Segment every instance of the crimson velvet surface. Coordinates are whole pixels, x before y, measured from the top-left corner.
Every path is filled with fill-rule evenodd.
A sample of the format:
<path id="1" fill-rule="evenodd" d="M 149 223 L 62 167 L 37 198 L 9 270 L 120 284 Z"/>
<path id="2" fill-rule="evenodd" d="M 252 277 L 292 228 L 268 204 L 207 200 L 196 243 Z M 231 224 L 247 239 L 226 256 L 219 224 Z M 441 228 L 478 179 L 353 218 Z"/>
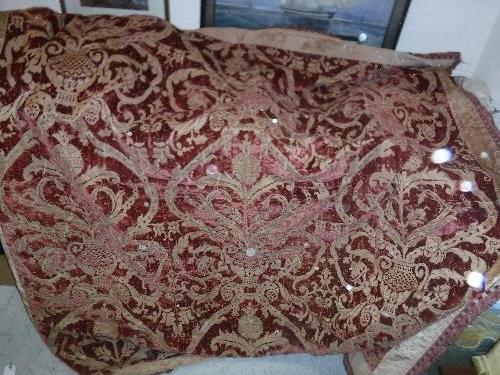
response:
<path id="1" fill-rule="evenodd" d="M 451 81 L 449 70 L 457 61 L 457 54 L 417 56 L 351 44 L 321 34 L 281 29 L 258 31 L 219 29 L 183 32 L 157 18 L 61 15 L 43 8 L 0 14 L 0 222 L 2 242 L 32 320 L 54 353 L 81 373 L 149 374 L 215 356 L 253 356 L 300 352 L 316 353 L 383 352 L 488 293 L 498 297 L 499 211 L 500 152 L 497 133 L 484 109 Z M 484 287 L 473 289 L 465 282 L 471 271 L 485 275 Z"/>

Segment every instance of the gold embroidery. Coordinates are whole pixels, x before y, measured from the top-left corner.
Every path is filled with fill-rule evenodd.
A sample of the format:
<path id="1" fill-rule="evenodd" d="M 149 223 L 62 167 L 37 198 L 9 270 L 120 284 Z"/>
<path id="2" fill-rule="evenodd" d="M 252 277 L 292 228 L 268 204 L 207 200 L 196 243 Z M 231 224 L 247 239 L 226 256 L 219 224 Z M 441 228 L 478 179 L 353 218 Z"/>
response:
<path id="1" fill-rule="evenodd" d="M 414 68 L 423 61 L 406 55 L 388 60 L 412 65 L 411 73 L 403 68 L 332 58 L 328 52 L 315 56 L 272 48 L 277 41 L 287 41 L 287 33 L 281 32 L 263 46 L 234 45 L 193 33 L 181 33 L 151 18 L 74 17 L 53 40 L 48 29 L 33 31 L 7 42 L 1 66 L 7 66 L 3 91 L 20 84 L 27 89 L 0 109 L 2 159 L 0 209 L 5 218 L 2 234 L 40 331 L 60 357 L 90 371 L 105 373 L 179 352 L 209 355 L 256 355 L 295 348 L 315 352 L 341 352 L 396 342 L 452 309 L 466 289 L 464 273 L 470 270 L 485 272 L 499 256 L 498 217 L 494 184 L 475 163 L 459 136 L 454 122 L 471 150 L 477 137 L 489 156 L 482 166 L 493 171 L 498 151 L 476 127 L 477 114 L 455 113 L 459 104 L 472 105 L 451 89 L 443 72 Z M 428 161 L 431 151 L 452 144 L 458 164 L 434 165 Z M 458 190 L 457 180 L 477 178 L 477 189 L 466 195 Z M 28 40 L 43 36 L 52 41 L 34 48 L 25 47 Z M 301 34 L 309 49 L 317 43 Z M 10 67 L 25 63 L 22 75 Z M 452 99 L 450 115 L 445 93 Z"/>

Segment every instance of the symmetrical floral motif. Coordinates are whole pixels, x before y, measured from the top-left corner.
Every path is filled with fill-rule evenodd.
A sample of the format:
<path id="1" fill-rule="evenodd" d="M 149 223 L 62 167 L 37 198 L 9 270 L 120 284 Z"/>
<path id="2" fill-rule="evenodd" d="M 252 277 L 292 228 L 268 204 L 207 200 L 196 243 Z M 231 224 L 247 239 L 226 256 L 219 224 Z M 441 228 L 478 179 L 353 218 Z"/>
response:
<path id="1" fill-rule="evenodd" d="M 62 16 L 40 9 L 11 14 L 0 59 L 0 156 L 0 217 L 3 239 L 36 324 L 54 351 L 81 372 L 108 373 L 126 366 L 181 354 L 257 356 L 270 352 L 307 351 L 316 353 L 341 352 L 394 344 L 462 303 L 467 288 L 465 277 L 470 270 L 485 272 L 497 261 L 500 248 L 497 177 L 484 171 L 464 141 L 449 105 L 449 78 L 444 70 L 380 64 L 360 57 L 360 61 L 283 50 L 262 45 L 228 43 L 197 33 L 182 33 L 154 17 Z M 447 147 L 455 154 L 450 163 L 433 164 L 429 156 L 435 149 Z M 458 188 L 463 180 L 473 181 L 474 190 L 463 192 Z"/>

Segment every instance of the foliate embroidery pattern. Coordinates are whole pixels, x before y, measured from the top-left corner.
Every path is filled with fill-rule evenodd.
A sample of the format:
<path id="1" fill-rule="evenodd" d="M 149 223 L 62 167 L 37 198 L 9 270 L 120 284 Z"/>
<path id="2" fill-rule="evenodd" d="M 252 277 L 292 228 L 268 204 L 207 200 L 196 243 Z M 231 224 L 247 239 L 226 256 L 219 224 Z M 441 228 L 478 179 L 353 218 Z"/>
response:
<path id="1" fill-rule="evenodd" d="M 451 115 L 439 75 L 431 70 L 403 68 L 284 51 L 272 48 L 222 42 L 195 33 L 184 34 L 153 18 L 73 17 L 58 31 L 59 19 L 44 9 L 12 15 L 0 61 L 2 100 L 0 111 L 1 183 L 0 207 L 3 235 L 34 319 L 53 350 L 80 371 L 104 373 L 138 362 L 166 358 L 176 353 L 254 356 L 276 351 L 342 352 L 388 345 L 401 340 L 460 304 L 467 289 L 464 276 L 469 270 L 486 271 L 498 258 L 500 228 L 494 183 L 479 167 L 461 139 Z M 429 159 L 431 151 L 448 146 L 455 154 L 452 164 L 435 165 Z M 477 189 L 464 195 L 458 188 L 461 180 L 474 180 Z"/>

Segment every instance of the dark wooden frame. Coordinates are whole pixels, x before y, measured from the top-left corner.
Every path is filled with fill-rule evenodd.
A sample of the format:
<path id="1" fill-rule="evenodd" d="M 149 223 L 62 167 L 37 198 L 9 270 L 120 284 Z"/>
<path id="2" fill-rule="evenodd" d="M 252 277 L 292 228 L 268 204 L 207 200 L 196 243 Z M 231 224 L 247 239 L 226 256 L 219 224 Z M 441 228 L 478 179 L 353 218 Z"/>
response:
<path id="1" fill-rule="evenodd" d="M 395 0 L 395 1 L 389 22 L 387 26 L 382 47 L 384 48 L 395 49 L 397 45 L 400 35 L 411 1 L 412 0 Z"/>
<path id="2" fill-rule="evenodd" d="M 397 44 L 406 15 L 411 2 L 411 0 L 395 0 L 391 15 L 387 26 L 382 47 L 384 48 L 395 49 Z M 215 0 L 202 0 L 201 27 L 210 27 L 214 26 L 215 8 Z"/>
<path id="3" fill-rule="evenodd" d="M 201 27 L 213 27 L 214 25 L 215 13 L 215 0 L 202 0 L 201 5 L 201 24 L 200 22 Z"/>
<path id="4" fill-rule="evenodd" d="M 165 6 L 165 20 L 169 21 L 170 17 L 169 12 L 169 2 L 168 0 L 164 0 Z M 67 13 L 66 11 L 65 0 L 60 0 L 61 10 L 62 13 Z M 73 1 L 78 1 L 76 0 L 70 0 Z"/>

